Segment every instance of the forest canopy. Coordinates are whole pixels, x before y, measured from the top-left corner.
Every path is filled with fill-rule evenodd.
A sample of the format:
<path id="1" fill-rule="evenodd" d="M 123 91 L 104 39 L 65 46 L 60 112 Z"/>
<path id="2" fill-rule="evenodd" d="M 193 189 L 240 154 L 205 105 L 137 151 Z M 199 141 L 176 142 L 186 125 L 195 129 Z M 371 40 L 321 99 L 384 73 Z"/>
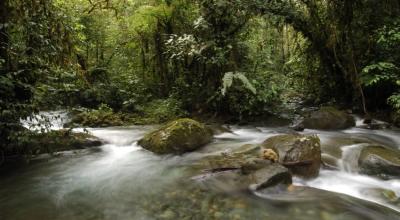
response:
<path id="1" fill-rule="evenodd" d="M 146 122 L 159 123 L 187 114 L 206 114 L 230 117 L 238 121 L 251 117 L 276 113 L 293 101 L 299 100 L 312 106 L 328 103 L 343 106 L 363 114 L 382 110 L 395 114 L 400 112 L 400 3 L 396 0 L 381 1 L 377 0 L 289 0 L 285 1 L 265 0 L 51 0 L 2 0 L 0 4 L 0 130 L 3 149 L 17 139 L 21 142 L 21 119 L 41 110 L 83 107 L 94 111 L 132 114 L 136 117 L 157 118 Z"/>

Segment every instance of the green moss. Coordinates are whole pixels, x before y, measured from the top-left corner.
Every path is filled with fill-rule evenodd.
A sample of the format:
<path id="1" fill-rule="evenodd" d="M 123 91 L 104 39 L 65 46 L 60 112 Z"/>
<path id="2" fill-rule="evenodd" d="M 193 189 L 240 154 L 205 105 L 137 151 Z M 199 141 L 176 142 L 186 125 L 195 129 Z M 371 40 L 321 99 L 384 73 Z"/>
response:
<path id="1" fill-rule="evenodd" d="M 400 176 L 400 151 L 382 146 L 366 146 L 361 152 L 358 162 L 360 168 L 360 172 L 368 175 L 372 175 L 384 178 L 386 179 L 390 176 Z"/>
<path id="2" fill-rule="evenodd" d="M 363 149 L 360 159 L 363 160 L 369 155 L 376 155 L 380 157 L 385 160 L 394 164 L 398 164 L 400 167 L 400 151 L 395 150 L 391 149 L 381 146 L 369 146 L 364 149 Z"/>
<path id="3" fill-rule="evenodd" d="M 33 155 L 63 151 L 81 149 L 89 147 L 93 147 L 102 145 L 102 141 L 95 137 L 89 134 L 85 133 L 76 133 L 69 130 L 60 130 L 56 131 L 52 131 L 44 133 L 38 133 L 30 131 L 26 131 L 23 135 L 23 139 L 18 142 L 19 143 L 12 146 L 9 146 L 9 150 L 4 153 L 11 155 Z"/>
<path id="4" fill-rule="evenodd" d="M 211 141 L 212 137 L 212 131 L 207 127 L 203 124 L 188 118 L 184 118 L 173 121 L 167 124 L 159 129 L 148 134 L 142 139 L 139 142 L 139 146 L 140 145 L 147 149 L 156 153 L 181 153 L 194 150 L 203 145 Z"/>

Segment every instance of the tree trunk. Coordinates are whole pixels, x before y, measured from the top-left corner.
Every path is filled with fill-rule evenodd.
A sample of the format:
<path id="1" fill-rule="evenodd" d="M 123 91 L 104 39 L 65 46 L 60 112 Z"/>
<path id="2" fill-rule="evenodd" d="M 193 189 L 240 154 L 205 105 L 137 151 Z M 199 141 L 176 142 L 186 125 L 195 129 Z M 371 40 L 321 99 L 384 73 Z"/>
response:
<path id="1" fill-rule="evenodd" d="M 0 59 L 3 59 L 5 69 L 9 69 L 9 59 L 8 52 L 9 42 L 9 38 L 5 24 L 8 24 L 8 9 L 7 0 L 0 0 L 0 26 L 1 24 L 0 33 Z"/>

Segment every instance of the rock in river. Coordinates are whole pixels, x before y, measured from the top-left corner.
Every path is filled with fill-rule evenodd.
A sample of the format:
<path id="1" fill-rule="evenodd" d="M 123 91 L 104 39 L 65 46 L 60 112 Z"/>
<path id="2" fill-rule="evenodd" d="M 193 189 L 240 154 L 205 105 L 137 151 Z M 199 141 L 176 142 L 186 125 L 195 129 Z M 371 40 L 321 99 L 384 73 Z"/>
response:
<path id="1" fill-rule="evenodd" d="M 258 190 L 280 184 L 291 184 L 292 182 L 292 177 L 288 169 L 278 164 L 275 163 L 263 168 L 256 171 L 251 175 L 254 182 L 251 186 L 250 184 L 250 189 L 254 190 Z"/>
<path id="2" fill-rule="evenodd" d="M 368 146 L 363 148 L 360 155 L 358 163 L 359 164 L 360 172 L 366 174 L 371 175 L 384 176 L 382 177 L 389 176 L 400 176 L 400 150 L 391 149 L 387 147 L 381 146 Z"/>
<path id="3" fill-rule="evenodd" d="M 263 142 L 262 147 L 266 149 L 271 149 L 277 153 L 278 157 L 278 162 L 287 167 L 288 167 L 293 174 L 305 177 L 314 177 L 318 175 L 321 163 L 321 150 L 320 141 L 318 137 L 313 135 L 309 136 L 297 134 L 286 134 L 284 135 L 280 135 L 269 138 Z"/>
<path id="4" fill-rule="evenodd" d="M 264 158 L 264 151 L 260 145 L 256 145 L 246 144 L 230 153 L 225 152 L 220 155 L 214 155 L 206 157 L 199 161 L 198 162 L 198 169 L 202 170 L 207 172 L 193 178 L 202 183 L 203 186 L 225 191 L 239 191 L 247 189 L 258 190 L 278 185 L 289 185 L 292 181 L 292 177 L 290 171 L 285 167 L 268 159 Z"/>
<path id="5" fill-rule="evenodd" d="M 355 126 L 355 122 L 354 118 L 350 115 L 343 111 L 340 111 L 332 107 L 322 107 L 320 110 L 310 113 L 310 115 L 303 120 L 302 124 L 305 128 L 312 129 L 334 130 L 335 129 L 345 129 L 350 127 Z"/>
<path id="6" fill-rule="evenodd" d="M 152 132 L 148 134 L 137 143 L 147 150 L 160 154 L 174 153 L 179 154 L 195 150 L 211 141 L 213 137 L 212 132 L 208 127 L 201 123 L 194 120 L 185 118 L 186 119 L 179 119 L 171 122 L 157 130 Z"/>

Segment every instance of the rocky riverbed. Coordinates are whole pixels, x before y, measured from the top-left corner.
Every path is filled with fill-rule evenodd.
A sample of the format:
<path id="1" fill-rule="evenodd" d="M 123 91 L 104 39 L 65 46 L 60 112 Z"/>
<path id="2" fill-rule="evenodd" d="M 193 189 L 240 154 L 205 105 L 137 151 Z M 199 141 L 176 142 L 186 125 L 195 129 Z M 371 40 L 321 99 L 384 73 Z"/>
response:
<path id="1" fill-rule="evenodd" d="M 18 168 L 17 172 L 1 174 L 0 185 L 0 219 L 117 219 L 301 219 L 322 219 L 326 220 L 337 219 L 363 220 L 368 219 L 400 219 L 400 182 L 396 172 L 397 167 L 393 152 L 398 152 L 400 144 L 400 132 L 394 128 L 375 130 L 353 127 L 342 130 L 316 130 L 306 129 L 300 132 L 295 132 L 287 126 L 243 126 L 225 125 L 214 137 L 212 142 L 192 151 L 179 155 L 169 154 L 158 155 L 143 148 L 136 143 L 148 133 L 155 130 L 160 126 L 141 126 L 98 128 L 88 129 L 91 134 L 103 140 L 106 143 L 92 151 L 75 151 L 67 156 L 49 158 L 47 162 L 38 163 Z M 282 157 L 282 151 L 265 152 L 266 149 L 276 149 L 275 142 L 283 137 L 292 137 L 283 139 L 290 152 L 290 140 L 296 145 L 308 142 L 309 137 L 318 138 L 317 142 L 310 141 L 310 146 L 319 145 L 321 157 L 317 174 L 309 161 L 311 153 L 306 155 L 307 159 L 292 160 L 297 153 Z M 382 147 L 390 152 L 390 172 L 386 173 L 379 167 L 381 175 L 365 172 L 365 153 L 381 160 L 388 157 L 381 154 Z M 313 175 L 309 176 L 292 169 L 294 165 L 310 166 Z M 280 176 L 274 184 L 258 185 L 274 172 Z M 371 168 L 371 160 L 367 160 L 367 169 Z"/>

